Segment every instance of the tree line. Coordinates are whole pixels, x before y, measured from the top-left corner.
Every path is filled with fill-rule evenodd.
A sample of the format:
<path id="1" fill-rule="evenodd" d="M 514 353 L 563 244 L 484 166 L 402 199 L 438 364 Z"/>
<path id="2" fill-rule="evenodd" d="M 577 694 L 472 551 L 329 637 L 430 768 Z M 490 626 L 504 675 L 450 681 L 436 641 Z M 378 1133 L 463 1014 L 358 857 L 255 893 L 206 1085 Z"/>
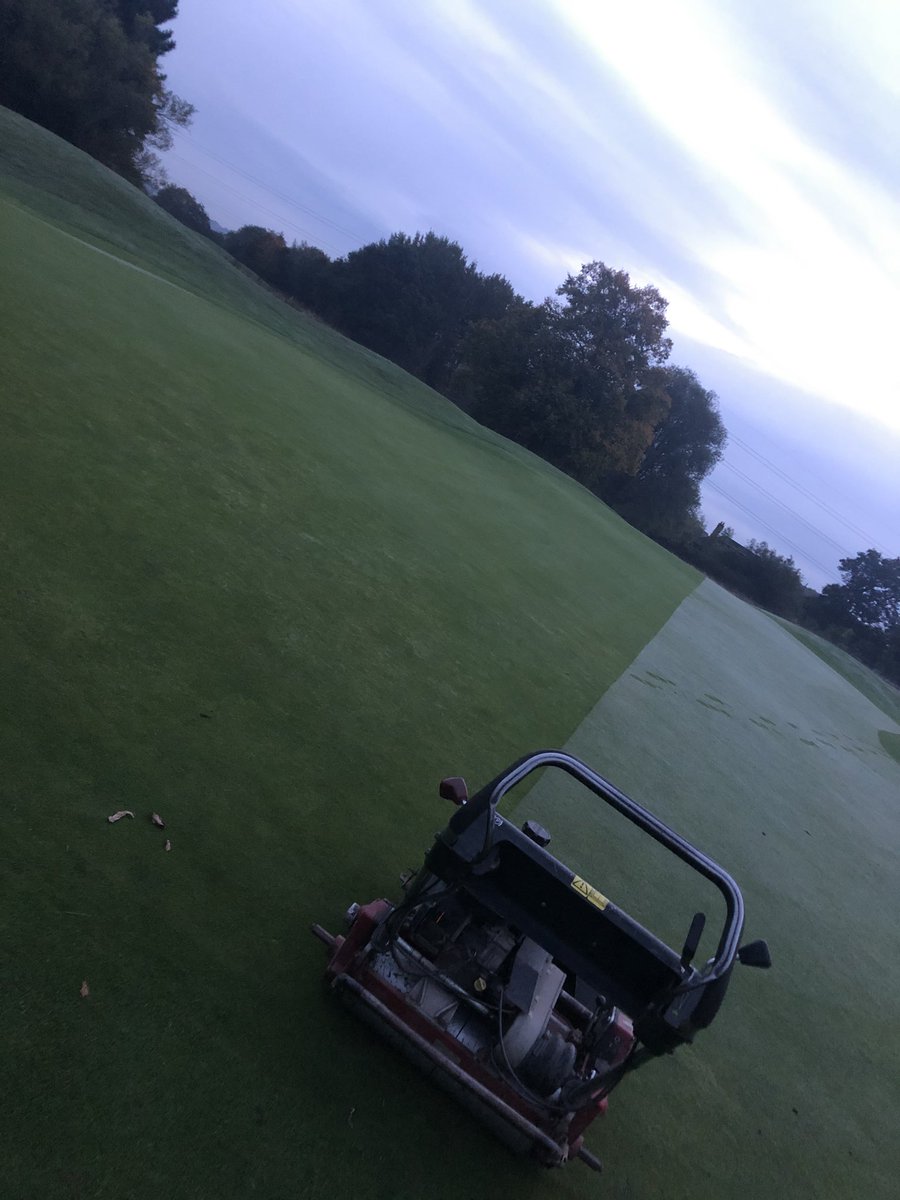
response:
<path id="1" fill-rule="evenodd" d="M 803 623 L 850 653 L 900 687 L 900 557 L 888 558 L 872 547 L 851 557 L 840 560 L 839 567 L 842 583 L 827 585 L 820 593 L 809 598 L 803 612 Z"/>
<path id="2" fill-rule="evenodd" d="M 485 425 L 527 447 L 579 481 L 647 533 L 675 543 L 702 534 L 699 485 L 721 456 L 726 436 L 716 398 L 687 367 L 671 365 L 665 300 L 653 286 L 634 287 L 627 273 L 593 261 L 563 281 L 554 296 L 536 304 L 523 298 L 504 275 L 482 273 L 458 243 L 432 232 L 410 236 L 399 232 L 334 259 L 307 243 L 288 245 L 281 233 L 252 224 L 218 237 L 201 205 L 184 189 L 168 185 L 156 194 L 157 203 L 188 226 L 212 238 L 273 288 L 311 311 L 344 334 L 394 362 L 445 395 Z"/>
<path id="3" fill-rule="evenodd" d="M 400 365 L 471 413 L 477 420 L 538 454 L 578 480 L 634 525 L 741 596 L 827 637 L 900 685 L 900 559 L 887 559 L 871 549 L 840 561 L 841 584 L 829 585 L 819 594 L 806 587 L 795 563 L 760 540 L 741 547 L 724 528 L 707 535 L 700 511 L 700 484 L 721 458 L 727 435 L 715 397 L 689 368 L 670 364 L 665 301 L 654 287 L 633 287 L 628 275 L 596 261 L 585 265 L 539 305 L 525 300 L 502 274 L 483 275 L 458 244 L 436 234 L 396 234 L 335 259 L 308 243 L 288 244 L 280 233 L 253 224 L 218 236 L 201 204 L 185 189 L 169 185 L 156 194 L 157 202 L 185 224 L 211 238 L 271 286 L 355 340 Z"/>
<path id="4" fill-rule="evenodd" d="M 502 274 L 482 274 L 457 243 L 436 234 L 395 234 L 336 259 L 305 243 L 288 245 L 282 234 L 253 224 L 220 236 L 214 232 L 204 207 L 186 190 L 166 183 L 157 152 L 170 146 L 173 128 L 189 124 L 194 108 L 167 89 L 159 60 L 175 46 L 169 24 L 177 17 L 178 0 L 0 0 L 0 102 L 48 128 L 155 195 L 157 202 L 185 225 L 214 240 L 283 295 L 442 392 L 480 422 L 537 453 L 583 484 L 640 529 L 753 602 L 809 625 L 900 684 L 900 562 L 870 549 L 840 562 L 841 581 L 817 594 L 806 589 L 794 562 L 760 541 L 741 547 L 727 533 L 707 536 L 700 511 L 700 485 L 722 456 L 726 435 L 716 398 L 689 368 L 671 364 L 665 300 L 653 286 L 635 287 L 626 273 L 595 260 L 564 280 L 541 304 L 525 300 Z"/>
<path id="5" fill-rule="evenodd" d="M 432 233 L 410 237 L 400 232 L 333 261 L 315 246 L 286 244 L 281 233 L 249 225 L 225 236 L 224 247 L 271 285 L 361 343 L 386 356 L 472 413 L 479 421 L 522 443 L 576 478 L 650 534 L 678 539 L 701 530 L 698 484 L 721 455 L 725 434 L 714 397 L 688 369 L 670 366 L 665 301 L 653 287 L 635 288 L 626 274 L 595 261 L 565 280 L 554 296 L 537 305 L 523 299 L 503 275 L 481 273 L 458 244 Z M 208 214 L 185 189 L 163 185 L 157 152 L 171 144 L 172 128 L 189 123 L 193 107 L 166 88 L 160 60 L 175 47 L 169 24 L 177 17 L 177 0 L 0 0 L 0 102 L 50 129 L 131 180 L 157 192 L 157 201 L 191 228 L 212 237 Z"/>

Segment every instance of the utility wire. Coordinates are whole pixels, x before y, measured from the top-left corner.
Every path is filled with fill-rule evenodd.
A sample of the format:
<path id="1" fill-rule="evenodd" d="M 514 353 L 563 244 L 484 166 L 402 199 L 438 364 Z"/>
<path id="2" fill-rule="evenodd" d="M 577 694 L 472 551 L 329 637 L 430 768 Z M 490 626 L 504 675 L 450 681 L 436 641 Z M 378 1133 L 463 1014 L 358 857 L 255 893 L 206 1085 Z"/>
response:
<path id="1" fill-rule="evenodd" d="M 820 499 L 808 488 L 793 478 L 764 455 L 738 436 L 729 434 L 729 441 L 739 446 L 777 476 L 814 503 L 830 516 L 883 552 L 889 553 L 871 534 L 850 521 L 830 505 Z"/>
<path id="2" fill-rule="evenodd" d="M 183 133 L 184 137 L 199 151 L 260 188 L 271 195 L 312 217 L 318 222 L 350 239 L 357 247 L 363 245 L 364 240 L 359 235 L 320 213 L 308 205 L 270 185 L 242 167 L 203 146 L 191 134 Z"/>
<path id="3" fill-rule="evenodd" d="M 823 540 L 840 552 L 842 556 L 849 556 L 853 553 L 844 545 L 838 542 L 812 523 L 749 475 L 724 459 L 721 465 L 732 471 L 743 480 L 762 494 L 766 499 L 782 508 L 796 520 L 805 526 Z"/>
<path id="4" fill-rule="evenodd" d="M 253 206 L 259 210 L 273 217 L 282 224 L 301 234 L 305 238 L 317 237 L 310 231 L 285 218 L 280 214 L 244 194 L 226 182 L 219 176 L 198 165 L 177 152 L 173 150 L 168 152 L 169 156 L 186 163 L 194 169 L 215 180 L 219 185 Z M 335 253 L 341 253 L 338 248 L 325 242 Z M 324 239 L 317 239 L 317 241 L 324 241 Z"/>
<path id="5" fill-rule="evenodd" d="M 784 536 L 781 532 L 764 520 L 756 513 L 723 489 L 714 483 L 707 481 L 706 486 L 719 494 L 760 525 L 767 529 L 782 542 L 792 548 L 798 556 L 816 567 L 836 582 L 835 570 L 833 566 L 826 566 L 790 539 Z"/>

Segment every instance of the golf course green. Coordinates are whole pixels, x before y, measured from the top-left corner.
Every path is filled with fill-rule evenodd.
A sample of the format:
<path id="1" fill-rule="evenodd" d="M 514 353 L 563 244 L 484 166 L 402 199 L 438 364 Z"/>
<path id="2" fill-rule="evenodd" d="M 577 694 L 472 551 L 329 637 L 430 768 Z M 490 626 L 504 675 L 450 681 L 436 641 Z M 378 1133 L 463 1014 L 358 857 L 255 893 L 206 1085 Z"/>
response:
<path id="1" fill-rule="evenodd" d="M 568 478 L 475 423 L 411 377 L 275 298 L 228 258 L 87 157 L 26 121 L 0 110 L 0 615 L 0 795 L 2 803 L 0 1194 L 19 1200 L 352 1197 L 356 1200 L 549 1196 L 894 1198 L 900 1166 L 896 1119 L 900 1099 L 899 775 L 896 694 L 870 678 L 866 693 L 775 621 L 729 596 L 639 534 Z M 481 783 L 526 750 L 565 744 L 724 864 L 746 892 L 749 937 L 769 938 L 775 969 L 738 972 L 718 1021 L 697 1043 L 623 1084 L 589 1142 L 608 1167 L 603 1180 L 578 1165 L 551 1174 L 515 1158 L 331 1001 L 320 984 L 325 955 L 308 924 L 336 927 L 349 902 L 397 892 L 400 871 L 416 864 L 448 814 L 435 785 L 447 773 Z M 605 818 L 543 779 L 525 798 L 600 888 L 682 931 L 692 889 Z"/>

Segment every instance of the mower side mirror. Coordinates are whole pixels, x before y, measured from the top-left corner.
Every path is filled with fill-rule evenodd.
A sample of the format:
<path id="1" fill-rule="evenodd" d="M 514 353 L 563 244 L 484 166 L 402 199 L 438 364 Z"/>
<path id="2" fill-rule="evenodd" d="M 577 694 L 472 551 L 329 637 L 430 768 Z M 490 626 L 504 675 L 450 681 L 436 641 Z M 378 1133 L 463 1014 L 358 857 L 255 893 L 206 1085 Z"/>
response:
<path id="1" fill-rule="evenodd" d="M 440 798 L 452 801 L 458 807 L 465 805 L 468 799 L 468 790 L 464 779 L 460 777 L 448 777 L 441 780 L 439 787 Z"/>
<path id="2" fill-rule="evenodd" d="M 742 965 L 767 969 L 772 966 L 771 956 L 766 940 L 759 940 L 747 944 L 738 950 L 738 958 Z"/>

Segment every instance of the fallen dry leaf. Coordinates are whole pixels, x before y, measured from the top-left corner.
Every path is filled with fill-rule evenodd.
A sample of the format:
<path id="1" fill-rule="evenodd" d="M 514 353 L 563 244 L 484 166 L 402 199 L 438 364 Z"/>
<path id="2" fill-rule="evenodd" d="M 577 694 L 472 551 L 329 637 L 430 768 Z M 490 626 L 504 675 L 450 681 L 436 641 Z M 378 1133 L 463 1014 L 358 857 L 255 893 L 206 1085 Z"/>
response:
<path id="1" fill-rule="evenodd" d="M 165 828 L 165 822 L 158 813 L 153 812 L 151 816 L 151 821 L 153 825 L 161 829 Z"/>
<path id="2" fill-rule="evenodd" d="M 86 979 L 82 984 L 80 990 L 80 994 L 82 998 L 87 998 L 90 994 L 90 990 Z"/>
<path id="3" fill-rule="evenodd" d="M 109 823 L 114 823 L 125 817 L 134 818 L 134 813 L 129 810 L 121 810 L 108 817 Z"/>
<path id="4" fill-rule="evenodd" d="M 172 844 L 171 840 L 167 839 L 166 840 L 164 849 L 169 852 L 172 848 Z"/>

